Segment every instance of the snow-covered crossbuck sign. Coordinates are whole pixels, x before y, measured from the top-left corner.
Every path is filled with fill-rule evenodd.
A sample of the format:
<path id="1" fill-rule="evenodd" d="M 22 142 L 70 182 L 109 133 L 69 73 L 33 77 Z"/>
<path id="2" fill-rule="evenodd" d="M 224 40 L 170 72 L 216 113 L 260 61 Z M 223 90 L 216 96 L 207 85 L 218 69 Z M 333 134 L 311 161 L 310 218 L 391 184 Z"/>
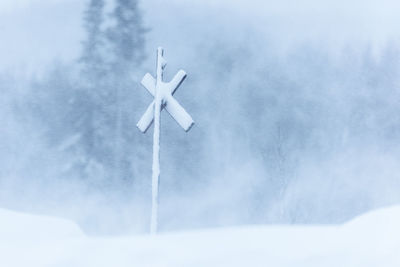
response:
<path id="1" fill-rule="evenodd" d="M 163 72 L 167 63 L 164 57 L 164 50 L 160 46 L 157 51 L 157 62 L 156 79 L 148 72 L 142 79 L 141 83 L 154 98 L 153 102 L 149 106 L 137 125 L 137 126 L 144 134 L 154 121 L 153 152 L 152 181 L 152 204 L 151 223 L 150 230 L 152 234 L 157 232 L 158 195 L 160 168 L 159 162 L 160 156 L 159 152 L 160 148 L 159 142 L 160 136 L 160 114 L 164 107 L 167 111 L 178 123 L 185 131 L 189 131 L 195 122 L 185 110 L 173 97 L 173 95 L 185 79 L 186 75 L 185 71 L 181 70 L 174 77 L 171 82 L 167 83 L 163 82 Z"/>

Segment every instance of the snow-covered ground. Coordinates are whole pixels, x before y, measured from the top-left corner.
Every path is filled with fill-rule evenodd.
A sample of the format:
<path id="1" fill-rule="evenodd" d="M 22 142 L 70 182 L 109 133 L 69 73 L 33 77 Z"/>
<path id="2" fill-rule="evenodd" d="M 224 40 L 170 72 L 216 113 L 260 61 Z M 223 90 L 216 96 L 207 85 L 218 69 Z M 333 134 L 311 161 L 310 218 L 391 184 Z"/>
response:
<path id="1" fill-rule="evenodd" d="M 6 267 L 67 266 L 98 267 L 105 266 L 109 267 L 184 266 L 231 266 L 278 266 L 335 267 L 400 266 L 400 205 L 371 212 L 361 216 L 343 225 L 336 226 L 253 226 L 215 229 L 163 234 L 156 236 L 135 236 L 98 238 L 88 237 L 72 222 L 56 218 L 28 215 L 0 209 L 0 266 Z"/>

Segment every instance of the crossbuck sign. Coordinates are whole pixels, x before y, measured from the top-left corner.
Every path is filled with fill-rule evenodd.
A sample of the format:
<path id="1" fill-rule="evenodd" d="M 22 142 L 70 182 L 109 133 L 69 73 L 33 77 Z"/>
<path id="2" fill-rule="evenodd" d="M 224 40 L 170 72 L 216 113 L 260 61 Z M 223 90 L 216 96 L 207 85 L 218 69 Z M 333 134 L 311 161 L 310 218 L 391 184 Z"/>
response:
<path id="1" fill-rule="evenodd" d="M 164 52 L 163 48 L 159 47 L 157 51 L 157 62 L 156 79 L 148 72 L 142 79 L 141 83 L 154 98 L 153 102 L 149 106 L 137 125 L 141 132 L 145 133 L 154 121 L 153 152 L 152 181 L 152 207 L 150 233 L 155 234 L 157 230 L 158 198 L 158 193 L 160 170 L 159 160 L 160 158 L 160 147 L 159 143 L 160 135 L 160 113 L 164 108 L 172 116 L 185 131 L 189 131 L 195 122 L 185 110 L 173 97 L 173 95 L 185 79 L 186 75 L 185 71 L 181 70 L 174 77 L 171 82 L 167 83 L 163 82 L 163 72 L 167 63 L 163 56 Z"/>

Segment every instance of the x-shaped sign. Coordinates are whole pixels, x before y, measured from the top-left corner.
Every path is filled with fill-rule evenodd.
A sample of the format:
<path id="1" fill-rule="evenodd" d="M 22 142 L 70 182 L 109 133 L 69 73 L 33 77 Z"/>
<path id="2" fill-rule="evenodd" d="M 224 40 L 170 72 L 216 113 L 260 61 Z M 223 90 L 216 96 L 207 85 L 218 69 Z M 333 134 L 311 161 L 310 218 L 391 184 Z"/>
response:
<path id="1" fill-rule="evenodd" d="M 141 83 L 154 98 L 153 102 L 149 106 L 137 125 L 141 132 L 145 133 L 154 121 L 154 116 L 157 93 L 161 99 L 161 110 L 165 108 L 167 111 L 178 123 L 185 131 L 189 131 L 192 126 L 193 126 L 194 122 L 192 118 L 178 102 L 172 96 L 176 91 L 185 79 L 186 75 L 185 71 L 181 70 L 174 77 L 171 82 L 167 83 L 163 82 L 162 78 L 163 76 L 163 71 L 166 65 L 166 61 L 163 57 L 163 48 L 158 48 L 157 69 L 157 80 L 151 74 L 147 73 L 142 79 Z"/>

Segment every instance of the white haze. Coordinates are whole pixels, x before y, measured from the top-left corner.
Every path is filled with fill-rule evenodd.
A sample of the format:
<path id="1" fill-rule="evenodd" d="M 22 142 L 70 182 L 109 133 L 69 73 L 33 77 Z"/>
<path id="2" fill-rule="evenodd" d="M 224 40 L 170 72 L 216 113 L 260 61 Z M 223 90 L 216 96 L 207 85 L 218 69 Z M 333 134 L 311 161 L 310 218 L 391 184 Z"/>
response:
<path id="1" fill-rule="evenodd" d="M 145 21 L 149 28 L 146 47 L 148 57 L 141 72 L 154 72 L 155 50 L 160 44 L 166 49 L 167 78 L 171 78 L 180 67 L 187 71 L 188 78 L 177 93 L 177 98 L 197 122 L 195 127 L 186 135 L 168 115 L 163 114 L 161 149 L 160 226 L 163 230 L 263 223 L 339 223 L 370 209 L 400 202 L 399 155 L 400 125 L 399 110 L 400 85 L 399 70 L 400 2 L 393 1 L 215 1 L 154 0 L 141 2 Z M 2 125 L 0 135 L 0 207 L 61 216 L 75 220 L 88 232 L 103 233 L 136 232 L 147 231 L 150 213 L 151 144 L 142 156 L 149 169 L 143 172 L 136 188 L 122 194 L 91 190 L 84 182 L 59 180 L 56 176 L 64 158 L 44 145 L 41 126 L 30 120 L 19 116 L 15 109 L 25 109 L 18 104 L 29 91 L 29 78 L 42 75 L 56 62 L 72 63 L 79 55 L 83 35 L 81 18 L 83 1 L 10 1 L 0 3 L 0 27 L 4 34 L 0 46 L 0 121 Z M 142 98 L 132 115 L 138 119 L 151 100 L 143 88 L 135 86 Z M 376 61 L 378 67 L 365 74 L 365 60 Z M 152 130 L 144 136 L 138 133 L 138 137 L 150 145 Z M 273 89 L 280 85 L 282 90 Z"/>

